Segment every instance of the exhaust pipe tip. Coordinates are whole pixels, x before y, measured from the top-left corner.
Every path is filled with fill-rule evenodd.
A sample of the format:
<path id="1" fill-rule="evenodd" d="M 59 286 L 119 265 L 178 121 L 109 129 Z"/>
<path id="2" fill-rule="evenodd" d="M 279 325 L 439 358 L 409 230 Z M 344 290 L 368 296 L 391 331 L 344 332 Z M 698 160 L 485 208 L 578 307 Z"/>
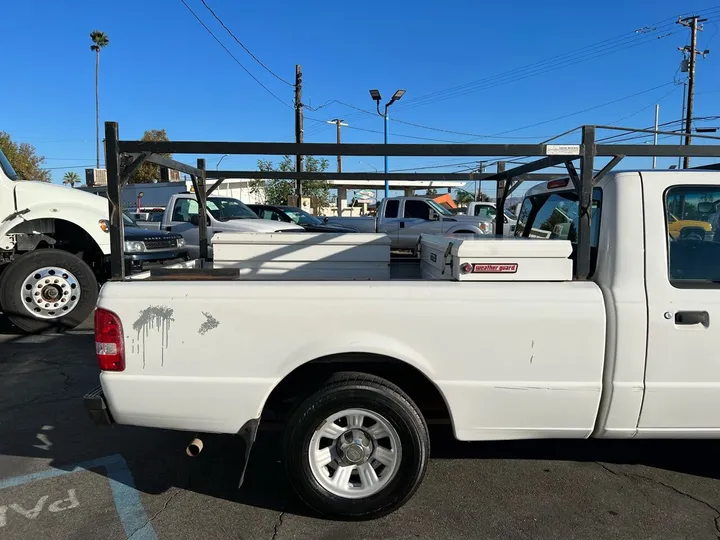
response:
<path id="1" fill-rule="evenodd" d="M 202 452 L 203 448 L 203 443 L 201 439 L 195 437 L 186 448 L 186 454 L 190 457 L 196 457 Z"/>

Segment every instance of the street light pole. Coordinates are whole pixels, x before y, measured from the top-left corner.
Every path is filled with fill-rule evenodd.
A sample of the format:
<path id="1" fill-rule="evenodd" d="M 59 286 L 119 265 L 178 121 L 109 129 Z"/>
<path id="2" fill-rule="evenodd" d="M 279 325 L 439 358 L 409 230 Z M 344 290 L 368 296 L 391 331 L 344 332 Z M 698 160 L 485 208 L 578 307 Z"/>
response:
<path id="1" fill-rule="evenodd" d="M 380 109 L 381 93 L 376 89 L 370 90 L 370 91 L 371 98 L 376 102 L 376 105 L 378 114 L 384 118 L 384 144 L 387 145 L 388 141 L 388 120 L 389 122 L 388 108 L 403 96 L 406 90 L 398 89 L 394 94 L 389 102 L 384 105 L 384 113 L 381 113 Z M 384 186 L 385 198 L 389 198 L 389 180 L 387 179 L 388 169 L 388 157 L 386 153 L 384 159 L 384 166 L 385 178 Z"/>
<path id="2" fill-rule="evenodd" d="M 389 182 L 387 178 L 388 172 L 388 157 L 386 152 L 384 159 L 384 171 L 385 175 L 384 190 L 384 198 L 389 198 Z M 388 141 L 388 107 L 386 104 L 385 108 L 384 121 L 384 144 L 387 145 Z"/>
<path id="3" fill-rule="evenodd" d="M 229 156 L 229 154 L 225 154 L 219 159 L 216 165 L 216 170 L 219 170 L 219 166 L 223 159 L 224 159 Z"/>

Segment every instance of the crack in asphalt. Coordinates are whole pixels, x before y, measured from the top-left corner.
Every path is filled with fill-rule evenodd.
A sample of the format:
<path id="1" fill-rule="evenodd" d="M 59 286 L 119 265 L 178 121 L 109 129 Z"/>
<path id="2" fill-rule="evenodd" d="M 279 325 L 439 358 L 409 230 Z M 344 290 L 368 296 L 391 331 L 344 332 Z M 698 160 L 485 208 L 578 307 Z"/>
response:
<path id="1" fill-rule="evenodd" d="M 176 488 L 175 492 L 170 496 L 164 504 L 162 508 L 158 511 L 144 523 L 141 527 L 137 529 L 129 536 L 127 540 L 132 540 L 139 532 L 144 530 L 147 527 L 152 524 L 154 520 L 166 510 L 171 502 L 180 494 L 184 492 L 181 488 Z"/>
<path id="2" fill-rule="evenodd" d="M 278 535 L 283 522 L 284 517 L 286 513 L 284 511 L 279 514 L 278 519 L 273 528 L 273 533 L 271 539 L 272 540 L 277 540 Z"/>
<path id="3" fill-rule="evenodd" d="M 716 537 L 720 540 L 720 509 L 708 502 L 691 494 L 664 482 L 660 480 L 635 473 L 630 473 L 622 471 L 617 471 L 600 462 L 595 463 L 606 471 L 614 475 L 621 476 L 631 479 L 639 479 L 660 485 L 678 494 L 704 506 L 713 511 L 716 515 L 713 521 L 716 532 Z"/>
<path id="4" fill-rule="evenodd" d="M 27 401 L 19 404 L 8 407 L 2 407 L 0 413 L 11 412 L 25 407 L 32 404 L 39 405 L 43 405 L 57 403 L 75 399 L 79 399 L 78 395 L 65 396 L 61 398 L 44 401 L 38 401 L 55 395 L 65 394 L 66 390 L 61 392 L 55 392 L 38 396 Z"/>

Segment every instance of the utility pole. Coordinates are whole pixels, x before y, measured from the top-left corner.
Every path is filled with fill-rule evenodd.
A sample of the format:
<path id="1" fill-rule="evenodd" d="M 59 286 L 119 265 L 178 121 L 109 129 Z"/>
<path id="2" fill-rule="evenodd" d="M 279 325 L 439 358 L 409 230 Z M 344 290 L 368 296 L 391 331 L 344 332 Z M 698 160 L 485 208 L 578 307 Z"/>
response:
<path id="1" fill-rule="evenodd" d="M 295 87 L 295 133 L 296 143 L 303 143 L 303 115 L 302 92 L 302 67 L 296 64 Z M 302 209 L 302 191 L 301 180 L 296 180 L 296 187 L 297 207 Z M 303 157 L 299 152 L 296 156 L 296 172 L 303 172 Z"/>
<path id="2" fill-rule="evenodd" d="M 690 145 L 692 140 L 691 136 L 694 98 L 696 55 L 699 54 L 705 56 L 710 52 L 707 50 L 701 53 L 697 51 L 697 34 L 698 30 L 702 31 L 702 26 L 699 27 L 699 23 L 707 21 L 707 19 L 701 19 L 696 15 L 690 17 L 680 18 L 677 23 L 690 28 L 691 32 L 691 43 L 689 49 L 685 46 L 682 51 L 689 53 L 688 95 L 687 96 L 687 112 L 685 122 L 685 145 Z M 690 158 L 684 156 L 683 168 L 689 168 Z"/>
<path id="3" fill-rule="evenodd" d="M 653 139 L 653 144 L 657 146 L 658 138 L 658 134 L 657 132 L 659 128 L 659 104 L 655 104 L 655 125 L 654 129 L 655 131 Z M 652 169 L 656 168 L 657 157 L 653 155 L 652 162 Z"/>
<path id="4" fill-rule="evenodd" d="M 482 193 L 482 180 L 476 180 L 476 189 L 475 200 L 480 202 Z M 481 174 L 485 171 L 485 161 L 479 161 L 478 166 L 475 172 Z"/>
<path id="5" fill-rule="evenodd" d="M 341 119 L 333 119 L 326 122 L 328 123 L 336 125 L 336 140 L 337 144 L 341 144 L 341 126 L 349 126 Z M 342 172 L 342 158 L 339 154 L 337 157 L 337 172 L 340 173 Z"/>

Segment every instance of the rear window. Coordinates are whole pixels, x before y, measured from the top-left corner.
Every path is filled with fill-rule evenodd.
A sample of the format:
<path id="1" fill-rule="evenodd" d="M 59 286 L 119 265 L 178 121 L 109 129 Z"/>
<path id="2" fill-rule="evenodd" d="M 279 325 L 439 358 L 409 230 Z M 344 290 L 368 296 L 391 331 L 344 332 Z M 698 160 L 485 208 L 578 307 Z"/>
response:
<path id="1" fill-rule="evenodd" d="M 525 198 L 523 202 L 518 218 L 515 236 L 570 240 L 573 243 L 577 243 L 577 236 L 579 204 L 577 195 L 573 190 L 555 193 L 545 193 Z M 600 188 L 594 188 L 593 195 L 591 233 L 591 245 L 597 248 L 599 237 L 599 227 L 601 211 L 601 200 L 602 194 Z"/>

